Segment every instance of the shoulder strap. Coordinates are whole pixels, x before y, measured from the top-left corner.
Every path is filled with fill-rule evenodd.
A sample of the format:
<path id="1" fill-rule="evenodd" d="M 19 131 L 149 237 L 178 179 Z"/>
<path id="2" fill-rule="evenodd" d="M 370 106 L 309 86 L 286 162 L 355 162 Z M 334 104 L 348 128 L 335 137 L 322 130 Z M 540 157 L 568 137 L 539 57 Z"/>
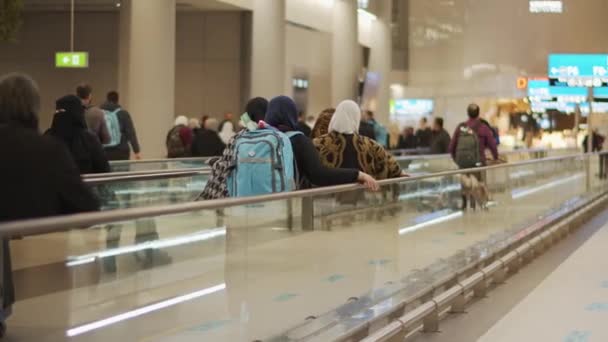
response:
<path id="1" fill-rule="evenodd" d="M 305 135 L 302 132 L 298 131 L 290 131 L 285 133 L 289 138 L 291 138 L 298 135 Z"/>

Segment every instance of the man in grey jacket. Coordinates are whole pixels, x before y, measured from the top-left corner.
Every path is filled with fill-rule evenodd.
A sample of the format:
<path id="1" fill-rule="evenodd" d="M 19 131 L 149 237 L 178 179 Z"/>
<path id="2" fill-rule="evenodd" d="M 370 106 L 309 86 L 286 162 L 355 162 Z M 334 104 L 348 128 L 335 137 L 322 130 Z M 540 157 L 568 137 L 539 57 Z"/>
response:
<path id="1" fill-rule="evenodd" d="M 136 131 L 131 117 L 128 111 L 124 110 L 119 104 L 119 94 L 115 91 L 110 91 L 107 95 L 106 102 L 100 108 L 106 111 L 111 112 L 118 110 L 117 115 L 120 131 L 120 142 L 118 145 L 109 147 L 108 146 L 104 147 L 108 160 L 130 160 L 131 147 L 134 154 L 134 158 L 138 160 L 141 159 L 140 154 L 140 146 L 137 137 Z"/>
<path id="2" fill-rule="evenodd" d="M 80 98 L 85 109 L 85 120 L 90 131 L 92 131 L 102 144 L 106 144 L 110 142 L 110 137 L 105 120 L 104 112 L 99 108 L 92 105 L 92 87 L 87 84 L 81 84 L 76 89 L 76 95 Z"/>

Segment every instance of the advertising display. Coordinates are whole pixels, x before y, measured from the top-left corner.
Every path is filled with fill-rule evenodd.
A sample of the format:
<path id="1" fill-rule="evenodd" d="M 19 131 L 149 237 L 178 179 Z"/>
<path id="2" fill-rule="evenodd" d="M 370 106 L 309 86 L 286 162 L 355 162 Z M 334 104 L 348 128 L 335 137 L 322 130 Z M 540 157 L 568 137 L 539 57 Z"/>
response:
<path id="1" fill-rule="evenodd" d="M 390 107 L 390 112 L 391 116 L 397 116 L 420 115 L 429 115 L 433 113 L 434 107 L 434 101 L 431 99 L 398 99 L 394 100 L 391 100 Z"/>

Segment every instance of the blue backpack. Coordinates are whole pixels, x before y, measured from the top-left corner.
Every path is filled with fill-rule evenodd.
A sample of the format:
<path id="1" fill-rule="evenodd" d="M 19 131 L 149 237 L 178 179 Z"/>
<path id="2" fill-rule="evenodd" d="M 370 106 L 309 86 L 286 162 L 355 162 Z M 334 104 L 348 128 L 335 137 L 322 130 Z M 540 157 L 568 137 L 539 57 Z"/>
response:
<path id="1" fill-rule="evenodd" d="M 104 109 L 104 115 L 110 138 L 110 141 L 102 146 L 107 147 L 115 147 L 121 144 L 122 135 L 120 125 L 118 117 L 118 112 L 121 112 L 121 107 L 111 112 Z"/>
<path id="2" fill-rule="evenodd" d="M 226 180 L 229 197 L 241 197 L 291 191 L 296 189 L 297 175 L 297 168 L 290 138 L 302 132 L 292 132 L 284 133 L 272 128 L 248 131 L 239 136 L 235 142 L 233 160 L 230 166 L 230 170 Z"/>

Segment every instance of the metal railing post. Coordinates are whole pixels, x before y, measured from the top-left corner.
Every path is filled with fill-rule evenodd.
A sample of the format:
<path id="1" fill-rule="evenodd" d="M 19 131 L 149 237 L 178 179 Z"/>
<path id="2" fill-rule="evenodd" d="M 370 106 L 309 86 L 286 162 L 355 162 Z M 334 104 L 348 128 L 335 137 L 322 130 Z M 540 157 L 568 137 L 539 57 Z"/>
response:
<path id="1" fill-rule="evenodd" d="M 312 196 L 302 197 L 302 213 L 301 217 L 302 225 L 302 230 L 307 231 L 314 231 L 314 202 Z"/>

